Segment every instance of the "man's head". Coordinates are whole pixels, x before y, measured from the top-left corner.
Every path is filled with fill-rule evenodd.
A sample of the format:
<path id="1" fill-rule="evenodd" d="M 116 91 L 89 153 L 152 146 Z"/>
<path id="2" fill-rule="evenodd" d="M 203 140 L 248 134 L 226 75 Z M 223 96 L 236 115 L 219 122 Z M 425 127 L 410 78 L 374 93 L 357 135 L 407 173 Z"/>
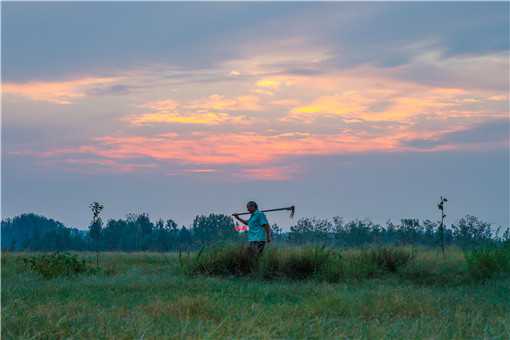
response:
<path id="1" fill-rule="evenodd" d="M 247 208 L 248 212 L 252 213 L 256 211 L 258 208 L 258 207 L 257 203 L 253 201 L 249 201 L 247 204 Z"/>

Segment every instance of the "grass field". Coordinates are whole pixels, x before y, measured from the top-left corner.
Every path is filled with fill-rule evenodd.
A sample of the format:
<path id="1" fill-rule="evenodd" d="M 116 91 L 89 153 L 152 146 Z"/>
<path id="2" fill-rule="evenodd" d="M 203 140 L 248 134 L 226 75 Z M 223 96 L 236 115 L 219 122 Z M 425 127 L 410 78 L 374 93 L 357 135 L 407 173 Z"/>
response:
<path id="1" fill-rule="evenodd" d="M 418 250 L 412 263 L 395 273 L 388 273 L 364 279 L 346 279 L 334 283 L 317 279 L 294 281 L 286 279 L 264 280 L 253 276 L 239 277 L 212 277 L 200 275 L 188 276 L 180 267 L 177 254 L 139 253 L 101 253 L 101 265 L 104 269 L 100 273 L 44 279 L 36 273 L 27 270 L 20 259 L 28 254 L 4 253 L 2 257 L 2 300 L 1 315 L 3 339 L 22 338 L 119 338 L 123 339 L 140 338 L 251 338 L 255 339 L 298 338 L 322 339 L 333 338 L 432 338 L 450 339 L 471 338 L 510 339 L 510 277 L 502 276 L 483 281 L 468 279 L 466 265 L 462 252 L 450 248 L 445 261 L 437 251 Z M 95 254 L 83 253 L 78 255 L 95 262 Z"/>

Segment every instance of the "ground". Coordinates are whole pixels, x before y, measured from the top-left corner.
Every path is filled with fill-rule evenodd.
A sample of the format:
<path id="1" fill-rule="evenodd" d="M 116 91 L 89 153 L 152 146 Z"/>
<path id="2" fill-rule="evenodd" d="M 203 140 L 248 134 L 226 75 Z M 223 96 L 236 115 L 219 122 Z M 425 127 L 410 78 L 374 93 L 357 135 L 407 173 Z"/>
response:
<path id="1" fill-rule="evenodd" d="M 439 338 L 446 339 L 477 338 L 510 339 L 510 279 L 502 278 L 467 284 L 415 283 L 392 275 L 370 280 L 329 283 L 312 280 L 294 282 L 287 280 L 266 281 L 250 278 L 222 278 L 198 276 L 189 277 L 181 271 L 177 254 L 136 253 L 101 253 L 100 262 L 105 271 L 99 274 L 86 274 L 68 278 L 44 279 L 37 274 L 26 270 L 19 259 L 27 254 L 4 254 L 2 258 L 2 316 L 2 339 L 25 338 L 103 338 L 138 339 L 165 338 L 242 338 L 263 339 L 286 338 L 298 339 L 359 338 Z M 79 254 L 93 261 L 95 254 Z"/>

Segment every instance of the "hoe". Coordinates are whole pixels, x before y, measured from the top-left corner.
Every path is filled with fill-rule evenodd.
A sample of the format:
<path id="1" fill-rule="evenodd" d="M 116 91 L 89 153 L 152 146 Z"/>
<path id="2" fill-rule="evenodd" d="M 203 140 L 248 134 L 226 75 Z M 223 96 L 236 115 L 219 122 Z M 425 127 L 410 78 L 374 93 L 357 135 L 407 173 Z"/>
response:
<path id="1" fill-rule="evenodd" d="M 259 210 L 262 212 L 266 212 L 283 211 L 290 211 L 290 218 L 293 218 L 295 211 L 295 207 L 293 204 L 293 206 L 281 208 L 271 209 L 263 210 Z M 236 214 L 237 215 L 246 215 L 251 214 L 248 212 L 245 212 Z"/>

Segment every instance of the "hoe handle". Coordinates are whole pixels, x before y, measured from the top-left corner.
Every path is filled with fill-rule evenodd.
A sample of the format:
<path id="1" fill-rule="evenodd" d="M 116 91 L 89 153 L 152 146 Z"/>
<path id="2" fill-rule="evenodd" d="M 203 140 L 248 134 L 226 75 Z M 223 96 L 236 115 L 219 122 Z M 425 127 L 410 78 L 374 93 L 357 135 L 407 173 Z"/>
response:
<path id="1" fill-rule="evenodd" d="M 273 209 L 259 210 L 262 212 L 267 212 L 280 211 L 286 211 L 284 210 L 293 211 L 295 210 L 295 206 L 290 206 L 292 207 L 279 208 Z M 244 212 L 242 213 L 237 213 L 232 215 L 247 215 L 251 213 L 247 212 Z"/>

